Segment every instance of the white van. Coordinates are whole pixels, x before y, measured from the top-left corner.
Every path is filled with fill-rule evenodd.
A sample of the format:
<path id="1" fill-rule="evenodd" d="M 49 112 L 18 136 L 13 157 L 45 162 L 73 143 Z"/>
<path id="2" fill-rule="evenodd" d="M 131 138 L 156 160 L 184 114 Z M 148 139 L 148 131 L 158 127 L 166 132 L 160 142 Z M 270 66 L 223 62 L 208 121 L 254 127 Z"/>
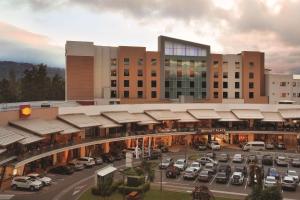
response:
<path id="1" fill-rule="evenodd" d="M 251 141 L 253 142 L 248 142 L 243 146 L 243 150 L 245 151 L 254 150 L 258 151 L 263 150 L 265 150 L 265 142 L 259 141 Z"/>

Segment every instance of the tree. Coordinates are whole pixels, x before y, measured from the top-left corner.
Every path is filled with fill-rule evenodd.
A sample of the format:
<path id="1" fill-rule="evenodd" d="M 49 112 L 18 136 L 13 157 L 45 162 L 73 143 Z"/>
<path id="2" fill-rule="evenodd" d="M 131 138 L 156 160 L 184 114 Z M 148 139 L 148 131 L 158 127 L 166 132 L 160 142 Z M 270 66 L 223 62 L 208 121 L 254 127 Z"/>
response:
<path id="1" fill-rule="evenodd" d="M 252 188 L 252 192 L 246 198 L 246 200 L 281 200 L 283 199 L 282 194 L 279 187 L 278 186 L 262 189 L 261 187 L 257 186 L 256 186 Z"/>
<path id="2" fill-rule="evenodd" d="M 65 98 L 65 82 L 63 78 L 57 74 L 54 74 L 56 75 L 52 78 L 51 83 L 50 91 L 50 95 L 49 99 L 54 100 L 64 100 Z"/>
<path id="3" fill-rule="evenodd" d="M 215 198 L 207 186 L 203 185 L 196 185 L 193 191 L 192 192 L 192 200 L 214 200 Z"/>
<path id="4" fill-rule="evenodd" d="M 10 102 L 14 102 L 18 101 L 18 82 L 16 78 L 16 74 L 14 70 L 13 69 L 9 71 L 9 86 L 10 94 L 11 94 L 8 100 Z"/>

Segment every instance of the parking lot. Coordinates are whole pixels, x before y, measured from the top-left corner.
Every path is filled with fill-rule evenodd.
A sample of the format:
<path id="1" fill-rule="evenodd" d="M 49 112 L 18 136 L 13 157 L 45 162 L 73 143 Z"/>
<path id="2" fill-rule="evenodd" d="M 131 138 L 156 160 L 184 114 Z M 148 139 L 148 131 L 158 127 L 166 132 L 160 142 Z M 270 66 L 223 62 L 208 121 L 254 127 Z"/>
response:
<path id="1" fill-rule="evenodd" d="M 226 149 L 219 151 L 215 151 L 216 155 L 215 161 L 219 158 L 221 153 L 228 153 L 230 157 L 228 162 L 219 162 L 218 165 L 223 164 L 229 164 L 231 167 L 232 173 L 231 171 L 230 178 L 236 166 L 246 166 L 248 172 L 242 185 L 232 185 L 229 180 L 226 184 L 216 183 L 216 174 L 213 174 L 212 178 L 207 182 L 200 182 L 201 184 L 206 185 L 213 191 L 222 191 L 243 196 L 251 192 L 251 186 L 248 185 L 249 179 L 249 164 L 247 164 L 247 159 L 248 155 L 257 155 L 258 161 L 258 165 L 261 165 L 262 156 L 266 154 L 271 154 L 274 158 L 277 156 L 284 156 L 288 158 L 287 159 L 300 157 L 300 155 L 290 153 L 286 153 L 283 151 L 276 151 L 248 152 L 244 152 L 239 150 Z M 162 179 L 163 187 L 172 187 L 177 188 L 182 187 L 186 191 L 191 191 L 198 182 L 197 178 L 194 180 L 185 180 L 183 177 L 183 172 L 176 178 L 166 178 L 166 170 L 163 170 Z M 272 167 L 276 168 L 281 178 L 286 174 L 287 170 L 295 170 L 299 177 L 300 173 L 300 168 L 291 167 L 290 162 L 287 167 L 283 167 L 277 166 L 274 161 L 272 166 L 267 166 L 263 165 L 264 173 L 266 176 L 268 168 Z M 206 155 L 211 150 L 201 151 L 192 151 L 187 152 L 187 159 L 188 165 L 196 159 Z M 300 192 L 299 186 L 296 191 L 288 191 L 282 190 L 283 196 L 289 199 L 298 199 Z M 169 153 L 163 155 L 163 158 L 171 157 L 175 160 L 185 158 L 185 153 L 181 151 L 181 153 L 175 154 Z M 237 153 L 241 153 L 245 159 L 242 163 L 236 163 L 232 161 L 232 157 Z M 156 171 L 156 178 L 155 182 L 159 185 L 161 180 L 160 170 L 158 168 Z"/>

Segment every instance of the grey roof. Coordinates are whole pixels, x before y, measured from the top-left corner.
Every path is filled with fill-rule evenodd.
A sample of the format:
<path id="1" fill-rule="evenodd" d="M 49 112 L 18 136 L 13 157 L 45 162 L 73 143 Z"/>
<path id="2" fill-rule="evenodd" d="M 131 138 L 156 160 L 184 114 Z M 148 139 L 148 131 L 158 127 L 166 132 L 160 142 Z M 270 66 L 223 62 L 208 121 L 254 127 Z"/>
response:
<path id="1" fill-rule="evenodd" d="M 268 122 L 283 122 L 285 121 L 280 114 L 281 113 L 275 112 L 262 112 L 262 114 L 264 117 L 265 118 L 261 121 Z"/>
<path id="2" fill-rule="evenodd" d="M 177 121 L 179 122 L 183 122 L 181 123 L 188 122 L 198 122 L 199 120 L 194 117 L 190 114 L 184 111 L 182 112 L 173 112 L 179 117 L 177 118 L 181 118 Z"/>
<path id="3" fill-rule="evenodd" d="M 157 121 L 148 115 L 144 113 L 134 113 L 135 117 L 140 120 L 140 121 L 136 124 L 141 125 L 156 124 L 161 123 Z"/>
<path id="4" fill-rule="evenodd" d="M 219 119 L 220 117 L 214 109 L 190 109 L 186 111 L 189 113 L 197 119 Z"/>
<path id="5" fill-rule="evenodd" d="M 89 116 L 94 120 L 101 124 L 100 128 L 111 128 L 120 127 L 123 125 L 114 122 L 114 121 L 111 120 L 101 115 L 96 115 L 92 116 Z"/>
<path id="6" fill-rule="evenodd" d="M 47 121 L 51 124 L 55 126 L 63 129 L 62 133 L 61 131 L 60 134 L 67 134 L 76 133 L 80 131 L 81 130 L 67 123 L 60 120 L 54 119 L 56 120 L 53 120 Z"/>
<path id="7" fill-rule="evenodd" d="M 170 120 L 179 120 L 180 118 L 174 113 L 170 110 L 145 110 L 146 115 L 147 114 L 153 118 L 159 121 Z"/>
<path id="8" fill-rule="evenodd" d="M 100 126 L 101 124 L 97 121 L 96 121 L 92 118 L 82 113 L 76 113 L 78 114 L 73 114 L 59 115 L 58 118 L 75 126 L 78 128 L 86 128 Z"/>
<path id="9" fill-rule="evenodd" d="M 106 117 L 118 123 L 123 124 L 121 123 L 126 123 L 139 122 L 140 120 L 135 117 L 136 116 L 126 111 L 114 111 L 112 112 L 102 112 L 101 114 Z"/>
<path id="10" fill-rule="evenodd" d="M 259 109 L 233 109 L 232 112 L 240 119 L 263 119 L 264 117 Z"/>
<path id="11" fill-rule="evenodd" d="M 300 109 L 279 109 L 278 111 L 284 119 L 300 119 Z"/>
<path id="12" fill-rule="evenodd" d="M 6 146 L 17 142 L 23 139 L 24 139 L 24 137 L 9 130 L 2 127 L 0 127 L 0 146 Z"/>
<path id="13" fill-rule="evenodd" d="M 44 139 L 45 139 L 45 138 L 29 132 L 12 126 L 5 126 L 4 128 L 13 132 L 24 137 L 24 138 L 18 141 L 18 143 L 25 145 L 28 144 L 40 141 Z"/>
<path id="14" fill-rule="evenodd" d="M 230 111 L 217 111 L 217 113 L 220 117 L 219 121 L 228 122 L 241 121 Z"/>

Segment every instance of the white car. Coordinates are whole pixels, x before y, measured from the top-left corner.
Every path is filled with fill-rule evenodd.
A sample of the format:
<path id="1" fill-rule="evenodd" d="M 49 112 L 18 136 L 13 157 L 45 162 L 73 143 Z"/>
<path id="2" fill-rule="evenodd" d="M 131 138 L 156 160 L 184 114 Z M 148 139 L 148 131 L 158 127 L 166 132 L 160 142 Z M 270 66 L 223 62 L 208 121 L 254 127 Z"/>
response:
<path id="1" fill-rule="evenodd" d="M 27 175 L 27 176 L 31 178 L 42 182 L 43 186 L 50 185 L 52 183 L 52 179 L 50 178 L 37 173 L 31 173 Z"/>
<path id="2" fill-rule="evenodd" d="M 221 149 L 221 145 L 216 141 L 210 141 L 209 145 L 209 149 L 210 148 L 213 150 L 220 150 Z"/>
<path id="3" fill-rule="evenodd" d="M 188 167 L 191 168 L 196 169 L 197 172 L 200 172 L 201 168 L 201 164 L 198 162 L 192 162 L 190 166 Z"/>
<path id="4" fill-rule="evenodd" d="M 264 186 L 267 187 L 272 187 L 276 185 L 277 183 L 277 181 L 275 177 L 273 176 L 267 176 L 264 181 Z"/>
<path id="5" fill-rule="evenodd" d="M 182 171 L 186 169 L 187 167 L 187 163 L 185 159 L 179 159 L 175 162 L 174 167 L 178 167 L 177 168 Z"/>
<path id="6" fill-rule="evenodd" d="M 11 187 L 14 191 L 15 190 L 18 188 L 29 189 L 31 191 L 33 191 L 41 189 L 43 186 L 42 182 L 38 180 L 36 180 L 26 176 L 21 176 L 17 177 L 14 177 L 11 183 Z"/>
<path id="7" fill-rule="evenodd" d="M 194 168 L 189 167 L 187 168 L 186 169 L 183 174 L 183 178 L 186 179 L 196 179 L 198 175 L 198 171 Z"/>
<path id="8" fill-rule="evenodd" d="M 244 159 L 242 155 L 243 154 L 235 154 L 233 157 L 232 162 L 242 163 Z"/>
<path id="9" fill-rule="evenodd" d="M 299 183 L 299 177 L 296 171 L 294 170 L 287 170 L 287 176 L 289 176 L 293 177 L 294 180 L 298 183 Z"/>
<path id="10" fill-rule="evenodd" d="M 244 182 L 244 176 L 242 172 L 233 172 L 233 173 L 230 180 L 231 184 L 236 185 L 242 185 Z"/>
<path id="11" fill-rule="evenodd" d="M 216 166 L 218 163 L 218 161 L 216 161 L 209 157 L 202 157 L 198 159 L 197 158 L 197 162 L 202 163 L 200 164 L 205 165 L 207 163 L 214 163 Z"/>
<path id="12" fill-rule="evenodd" d="M 89 157 L 80 157 L 82 158 L 78 158 L 77 161 L 77 162 L 82 164 L 86 167 L 91 167 L 95 165 L 95 162 L 93 158 Z"/>

